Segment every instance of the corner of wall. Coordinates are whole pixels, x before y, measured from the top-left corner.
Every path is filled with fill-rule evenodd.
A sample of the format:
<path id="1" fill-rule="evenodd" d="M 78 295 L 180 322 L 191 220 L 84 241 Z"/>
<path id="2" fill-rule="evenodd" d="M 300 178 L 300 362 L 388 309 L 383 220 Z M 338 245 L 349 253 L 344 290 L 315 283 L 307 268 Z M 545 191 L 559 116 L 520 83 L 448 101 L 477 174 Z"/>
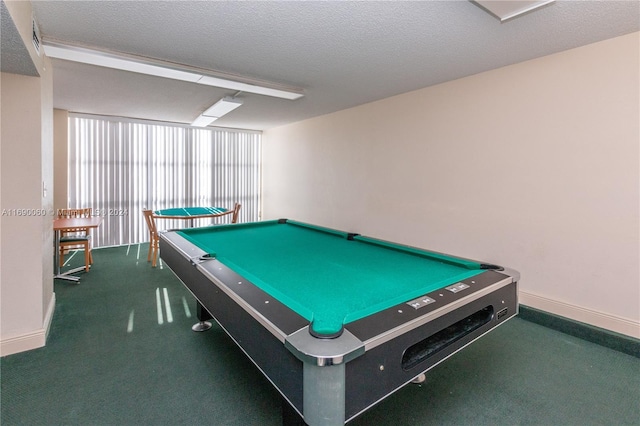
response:
<path id="1" fill-rule="evenodd" d="M 55 210 L 67 208 L 68 194 L 68 111 L 59 109 L 53 109 L 53 164 L 54 169 L 53 174 L 54 179 L 53 186 L 54 197 L 53 206 Z"/>
<path id="2" fill-rule="evenodd" d="M 53 294 L 47 309 L 42 328 L 26 333 L 1 339 L 0 342 L 0 357 L 2 357 L 18 353 L 43 347 L 46 345 L 46 341 L 50 330 L 55 308 L 55 294 Z"/>

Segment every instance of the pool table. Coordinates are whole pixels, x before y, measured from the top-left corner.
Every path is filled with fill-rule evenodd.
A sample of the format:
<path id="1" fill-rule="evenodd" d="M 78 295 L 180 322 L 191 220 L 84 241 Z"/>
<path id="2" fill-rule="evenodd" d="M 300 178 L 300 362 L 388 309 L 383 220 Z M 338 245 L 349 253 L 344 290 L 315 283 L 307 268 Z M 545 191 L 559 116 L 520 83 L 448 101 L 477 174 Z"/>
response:
<path id="1" fill-rule="evenodd" d="M 283 396 L 283 419 L 315 426 L 344 424 L 408 383 L 423 379 L 427 370 L 517 314 L 517 272 L 502 267 L 285 219 L 169 231 L 160 234 L 161 258 L 197 299 L 199 321 L 215 319 Z"/>

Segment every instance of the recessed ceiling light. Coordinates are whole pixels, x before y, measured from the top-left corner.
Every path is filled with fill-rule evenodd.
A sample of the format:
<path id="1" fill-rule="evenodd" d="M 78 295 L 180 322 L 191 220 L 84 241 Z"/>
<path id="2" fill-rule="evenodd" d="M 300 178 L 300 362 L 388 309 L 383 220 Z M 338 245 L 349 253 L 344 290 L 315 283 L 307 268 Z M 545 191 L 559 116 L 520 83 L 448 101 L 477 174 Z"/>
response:
<path id="1" fill-rule="evenodd" d="M 536 1 L 516 0 L 495 0 L 491 1 L 479 0 L 470 0 L 474 3 L 498 19 L 502 22 L 509 20 L 553 3 L 556 0 L 540 0 Z"/>

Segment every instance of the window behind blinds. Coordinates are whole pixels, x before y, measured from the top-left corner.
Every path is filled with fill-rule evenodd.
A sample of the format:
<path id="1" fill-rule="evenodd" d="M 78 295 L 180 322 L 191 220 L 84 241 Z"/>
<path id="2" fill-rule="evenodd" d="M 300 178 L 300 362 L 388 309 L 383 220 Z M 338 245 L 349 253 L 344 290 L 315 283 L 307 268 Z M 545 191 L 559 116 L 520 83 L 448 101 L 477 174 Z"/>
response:
<path id="1" fill-rule="evenodd" d="M 259 220 L 260 193 L 261 133 L 235 130 L 193 128 L 131 120 L 74 114 L 69 114 L 69 153 L 68 207 L 72 208 L 91 207 L 95 214 L 103 216 L 102 225 L 92 233 L 94 247 L 140 243 L 148 240 L 148 233 L 142 213 L 143 208 L 157 209 L 192 206 L 217 206 L 231 209 L 236 201 L 242 204 L 239 222 Z M 163 220 L 160 229 L 183 225 Z M 200 224 L 211 223 L 210 219 Z"/>

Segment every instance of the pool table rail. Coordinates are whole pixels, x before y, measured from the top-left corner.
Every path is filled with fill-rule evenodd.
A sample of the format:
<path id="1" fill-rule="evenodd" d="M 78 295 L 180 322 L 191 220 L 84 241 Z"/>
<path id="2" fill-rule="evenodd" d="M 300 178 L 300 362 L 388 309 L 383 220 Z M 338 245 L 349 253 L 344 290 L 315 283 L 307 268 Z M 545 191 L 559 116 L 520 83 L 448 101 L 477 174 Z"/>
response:
<path id="1" fill-rule="evenodd" d="M 307 326 L 288 336 L 285 340 L 285 347 L 303 362 L 316 365 L 320 367 L 340 364 L 348 362 L 365 353 L 365 344 L 346 329 L 339 337 L 331 339 L 323 339 L 314 337 Z"/>
<path id="2" fill-rule="evenodd" d="M 394 338 L 409 331 L 417 328 L 433 320 L 457 309 L 475 300 L 479 299 L 515 282 L 511 276 L 505 276 L 500 281 L 494 282 L 475 291 L 461 296 L 443 305 L 434 303 L 434 309 L 429 311 L 426 310 L 410 319 L 407 319 L 405 313 L 415 310 L 405 305 L 398 305 L 388 310 L 396 316 L 400 318 L 395 321 L 401 323 L 395 327 L 388 329 L 369 338 L 364 341 L 365 349 L 368 350 L 385 343 Z M 437 297 L 436 294 L 446 296 L 446 292 L 439 291 L 430 293 L 433 297 Z M 508 307 L 506 305 L 501 307 L 498 311 Z M 479 277 L 473 277 L 475 282 Z M 510 312 L 511 315 L 516 312 Z"/>

